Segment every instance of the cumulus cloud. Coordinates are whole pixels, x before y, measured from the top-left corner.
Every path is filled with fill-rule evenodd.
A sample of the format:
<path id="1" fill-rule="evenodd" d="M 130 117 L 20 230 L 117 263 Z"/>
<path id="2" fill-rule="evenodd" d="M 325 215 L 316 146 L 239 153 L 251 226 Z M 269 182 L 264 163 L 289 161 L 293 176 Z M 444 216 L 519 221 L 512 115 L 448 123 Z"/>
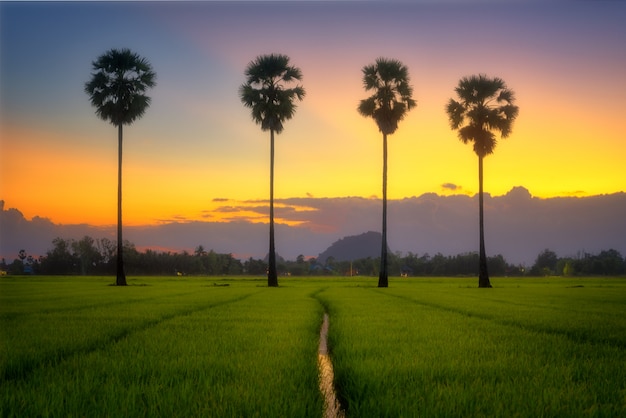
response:
<path id="1" fill-rule="evenodd" d="M 37 216 L 28 221 L 19 210 L 14 208 L 4 209 L 4 201 L 0 201 L 0 257 L 4 258 L 9 262 L 16 258 L 18 252 L 22 249 L 26 250 L 28 254 L 35 256 L 44 255 L 51 246 L 52 240 L 58 237 L 73 239 L 79 239 L 87 235 L 102 238 L 115 238 L 115 227 L 103 228 L 83 224 L 75 225 L 63 225 L 55 224 L 48 219 Z"/>
<path id="2" fill-rule="evenodd" d="M 626 193 L 585 197 L 563 197 L 544 199 L 533 197 L 524 187 L 517 187 L 502 196 L 485 195 L 485 221 L 487 254 L 502 254 L 509 262 L 531 265 L 539 252 L 548 247 L 561 256 L 573 256 L 582 251 L 593 252 L 613 248 L 626 255 L 626 218 Z M 478 197 L 456 194 L 444 196 L 430 193 L 415 197 L 388 201 L 388 242 L 392 251 L 449 255 L 478 250 Z M 276 200 L 276 238 L 277 252 L 287 259 L 294 259 L 299 255 L 316 256 L 338 239 L 371 231 L 381 231 L 381 200 L 359 197 L 327 198 L 304 197 Z M 244 202 L 230 201 L 218 210 L 220 222 L 202 221 L 172 221 L 161 225 L 125 227 L 125 237 L 139 248 L 165 248 L 191 251 L 199 245 L 219 252 L 232 253 L 241 258 L 264 258 L 268 247 L 267 201 Z M 12 261 L 20 249 L 26 249 L 31 254 L 44 254 L 56 236 L 77 239 L 86 236 L 115 238 L 115 228 L 98 228 L 87 225 L 57 225 L 39 216 L 27 221 L 18 209 L 5 209 L 3 205 L 0 220 L 0 255 Z"/>

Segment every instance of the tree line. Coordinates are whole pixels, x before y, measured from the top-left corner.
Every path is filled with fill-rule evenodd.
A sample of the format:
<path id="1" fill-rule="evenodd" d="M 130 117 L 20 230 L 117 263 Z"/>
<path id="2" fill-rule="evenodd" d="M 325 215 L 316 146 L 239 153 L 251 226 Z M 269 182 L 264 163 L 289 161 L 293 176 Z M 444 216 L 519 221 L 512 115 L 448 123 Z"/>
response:
<path id="1" fill-rule="evenodd" d="M 116 242 L 107 238 L 94 239 L 88 235 L 79 240 L 56 238 L 52 241 L 52 248 L 48 250 L 46 254 L 37 258 L 28 255 L 24 249 L 20 251 L 18 257 L 10 265 L 3 258 L 0 264 L 0 268 L 10 274 L 73 275 L 115 275 L 117 268 L 117 246 Z M 129 274 L 137 275 L 173 276 L 190 274 L 197 275 L 231 275 L 244 274 L 243 264 L 231 254 L 220 254 L 213 251 L 207 251 L 201 246 L 197 247 L 194 253 L 184 252 L 163 252 L 150 249 L 139 251 L 132 242 L 124 239 L 123 248 L 125 269 Z"/>
<path id="2" fill-rule="evenodd" d="M 265 276 L 269 268 L 268 257 L 264 260 L 251 258 L 240 260 L 229 253 L 218 253 L 212 250 L 207 251 L 201 244 L 192 252 L 157 251 L 150 249 L 139 251 L 132 242 L 125 240 L 123 249 L 127 273 L 134 275 L 169 276 L 213 276 L 238 275 Z M 22 249 L 10 264 L 4 258 L 0 262 L 0 270 L 12 275 L 32 274 L 43 275 L 115 275 L 117 266 L 117 253 L 116 242 L 107 238 L 94 239 L 88 235 L 79 240 L 56 238 L 52 241 L 52 247 L 42 256 L 35 258 Z M 604 250 L 596 254 L 581 252 L 575 256 L 559 257 L 554 251 L 547 249 L 539 254 L 531 267 L 509 263 L 501 254 L 487 257 L 487 266 L 492 275 L 517 277 L 530 276 L 596 276 L 600 275 L 617 276 L 626 274 L 626 260 L 616 249 Z M 472 252 L 448 256 L 438 253 L 434 255 L 396 252 L 388 254 L 388 271 L 390 276 L 422 277 L 439 276 L 477 276 L 480 254 Z M 276 264 L 277 274 L 283 276 L 379 276 L 380 258 L 369 257 L 346 261 L 337 260 L 331 256 L 323 262 L 300 255 L 294 260 L 285 260 L 277 255 Z"/>
<path id="3" fill-rule="evenodd" d="M 613 249 L 603 250 L 596 254 L 581 252 L 573 257 L 558 257 L 556 253 L 549 249 L 545 249 L 537 257 L 529 273 L 535 276 L 548 276 L 552 275 L 567 276 L 584 276 L 605 275 L 614 276 L 626 274 L 626 260 L 619 251 Z"/>

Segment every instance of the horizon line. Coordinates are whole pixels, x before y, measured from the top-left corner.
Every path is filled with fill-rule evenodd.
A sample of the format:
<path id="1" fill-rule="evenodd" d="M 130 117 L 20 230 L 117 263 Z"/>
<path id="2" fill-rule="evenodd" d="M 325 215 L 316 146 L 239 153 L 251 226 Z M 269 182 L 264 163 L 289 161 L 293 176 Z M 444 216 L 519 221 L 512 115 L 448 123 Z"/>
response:
<path id="1" fill-rule="evenodd" d="M 167 218 L 147 220 L 141 223 L 132 222 L 124 223 L 124 227 L 151 227 L 164 225 L 194 223 L 231 223 L 240 222 L 265 224 L 269 222 L 263 217 L 258 217 L 253 220 L 248 217 L 232 218 L 209 218 L 205 216 L 187 217 L 179 214 L 174 214 Z M 626 193 L 624 190 L 603 193 L 589 194 L 583 191 L 564 192 L 558 195 L 546 196 L 533 195 L 526 186 L 513 186 L 507 193 L 495 195 L 485 191 L 484 196 L 490 198 L 498 198 L 507 196 L 516 190 L 525 190 L 532 199 L 544 200 L 569 198 L 574 199 L 582 199 Z M 21 213 L 25 220 L 30 221 L 37 219 L 46 220 L 55 225 L 64 226 L 88 226 L 100 229 L 106 229 L 117 226 L 116 222 L 106 223 L 93 223 L 85 222 L 73 223 L 56 222 L 43 213 L 34 214 L 29 218 L 25 216 L 21 208 L 8 206 L 5 198 L 0 198 L 0 207 L 1 211 L 16 210 Z M 307 193 L 303 196 L 296 196 L 273 199 L 277 203 L 298 200 L 307 200 L 311 201 L 322 200 L 359 199 L 374 201 L 383 199 L 376 195 L 366 196 L 350 195 L 333 197 L 329 196 L 316 197 Z M 388 198 L 388 202 L 398 202 L 413 199 L 418 199 L 425 196 L 435 196 L 441 198 L 461 197 L 476 198 L 479 193 L 459 192 L 426 192 L 419 195 L 407 196 L 400 198 Z M 247 204 L 254 203 L 269 203 L 269 198 L 261 198 L 241 199 L 217 197 L 209 201 L 217 205 L 213 210 L 204 208 L 203 213 L 219 212 L 220 205 L 231 203 Z M 277 224 L 292 226 L 291 221 L 283 220 L 285 222 L 277 222 Z M 314 207 L 307 210 L 316 210 Z"/>

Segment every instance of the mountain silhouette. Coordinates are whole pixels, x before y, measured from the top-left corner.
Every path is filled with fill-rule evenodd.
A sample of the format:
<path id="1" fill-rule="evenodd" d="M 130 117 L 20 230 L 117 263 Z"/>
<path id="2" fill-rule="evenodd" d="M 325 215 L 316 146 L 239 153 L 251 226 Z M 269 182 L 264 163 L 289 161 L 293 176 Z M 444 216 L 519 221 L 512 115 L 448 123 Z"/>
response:
<path id="1" fill-rule="evenodd" d="M 335 242 L 323 252 L 318 255 L 318 263 L 325 263 L 328 258 L 332 257 L 337 261 L 347 261 L 370 257 L 375 258 L 380 256 L 381 248 L 382 233 L 370 231 L 359 235 L 347 236 Z"/>
<path id="2" fill-rule="evenodd" d="M 276 258 L 276 262 L 279 263 L 283 263 L 286 261 L 285 258 L 280 255 L 280 254 L 277 253 L 275 254 Z M 269 253 L 266 253 L 265 257 L 263 259 L 264 262 L 267 263 L 269 262 Z"/>

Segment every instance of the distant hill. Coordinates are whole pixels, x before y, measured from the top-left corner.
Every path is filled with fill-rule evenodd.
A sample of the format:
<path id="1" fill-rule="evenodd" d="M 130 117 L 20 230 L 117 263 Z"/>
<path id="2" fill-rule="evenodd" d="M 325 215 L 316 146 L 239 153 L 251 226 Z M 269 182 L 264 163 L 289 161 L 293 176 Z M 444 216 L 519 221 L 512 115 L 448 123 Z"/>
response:
<path id="1" fill-rule="evenodd" d="M 359 235 L 351 236 L 347 236 L 335 242 L 328 248 L 318 256 L 318 262 L 324 264 L 329 257 L 333 257 L 337 261 L 347 261 L 370 257 L 375 258 L 380 256 L 381 247 L 382 233 L 370 231 Z"/>
<path id="2" fill-rule="evenodd" d="M 275 255 L 277 264 L 278 263 L 283 263 L 286 261 L 280 254 L 276 253 Z M 265 263 L 269 263 L 269 253 L 266 253 L 266 254 L 263 260 Z"/>

